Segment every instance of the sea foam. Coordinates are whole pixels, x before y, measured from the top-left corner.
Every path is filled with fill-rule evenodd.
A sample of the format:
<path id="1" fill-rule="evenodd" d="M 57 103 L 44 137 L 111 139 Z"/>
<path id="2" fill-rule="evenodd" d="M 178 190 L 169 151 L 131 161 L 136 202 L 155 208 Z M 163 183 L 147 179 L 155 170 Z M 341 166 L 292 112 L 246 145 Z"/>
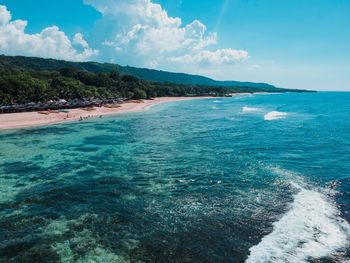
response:
<path id="1" fill-rule="evenodd" d="M 264 115 L 264 120 L 269 121 L 280 119 L 281 119 L 285 118 L 288 114 L 284 112 L 274 111 L 272 111 Z"/>
<path id="2" fill-rule="evenodd" d="M 294 200 L 287 213 L 283 215 L 281 219 L 273 224 L 273 231 L 262 239 L 260 243 L 250 249 L 250 255 L 246 263 L 274 262 L 279 263 L 307 263 L 309 258 L 319 259 L 325 257 L 331 257 L 343 251 L 349 246 L 350 230 L 349 224 L 339 216 L 340 213 L 332 198 L 321 190 L 311 190 L 299 183 L 301 179 L 297 178 L 291 185 L 298 191 L 294 196 Z M 343 259 L 342 262 L 344 262 L 349 259 Z"/>
<path id="3" fill-rule="evenodd" d="M 253 112 L 260 111 L 260 109 L 252 107 L 248 107 L 246 106 L 242 108 L 242 111 L 245 112 Z"/>

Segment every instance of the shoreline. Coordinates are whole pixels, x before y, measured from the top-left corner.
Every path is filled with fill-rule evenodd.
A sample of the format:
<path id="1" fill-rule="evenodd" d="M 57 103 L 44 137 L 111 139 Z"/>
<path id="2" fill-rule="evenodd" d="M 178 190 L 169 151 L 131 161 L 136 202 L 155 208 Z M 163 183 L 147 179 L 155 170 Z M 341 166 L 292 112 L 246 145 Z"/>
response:
<path id="1" fill-rule="evenodd" d="M 133 101 L 120 104 L 118 108 L 100 107 L 94 107 L 92 111 L 80 108 L 76 109 L 70 109 L 68 113 L 61 112 L 57 113 L 53 112 L 47 115 L 36 112 L 10 113 L 4 114 L 0 114 L 0 131 L 14 129 L 37 127 L 43 126 L 63 123 L 71 121 L 78 121 L 82 118 L 98 118 L 102 116 L 145 111 L 156 105 L 164 103 L 202 99 L 216 98 L 214 97 L 161 97 L 150 100 L 143 100 L 139 102 Z"/>

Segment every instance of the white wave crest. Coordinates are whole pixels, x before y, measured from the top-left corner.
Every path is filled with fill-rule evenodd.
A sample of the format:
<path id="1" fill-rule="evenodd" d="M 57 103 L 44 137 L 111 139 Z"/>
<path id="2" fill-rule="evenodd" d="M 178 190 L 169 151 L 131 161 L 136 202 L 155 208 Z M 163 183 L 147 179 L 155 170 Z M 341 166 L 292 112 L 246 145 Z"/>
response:
<path id="1" fill-rule="evenodd" d="M 242 111 L 245 112 L 253 112 L 260 111 L 260 109 L 259 108 L 249 107 L 246 106 L 242 108 Z"/>
<path id="2" fill-rule="evenodd" d="M 273 224 L 273 231 L 262 239 L 260 243 L 250 249 L 250 255 L 245 263 L 261 263 L 265 262 L 288 263 L 307 263 L 309 258 L 319 259 L 323 257 L 330 257 L 347 248 L 350 243 L 350 227 L 348 223 L 339 216 L 340 212 L 332 199 L 321 191 L 304 189 L 304 186 L 297 181 L 293 186 L 298 190 L 288 212 L 278 221 Z"/>
<path id="3" fill-rule="evenodd" d="M 285 118 L 288 114 L 286 112 L 272 111 L 264 115 L 264 120 L 269 121 L 280 119 L 281 119 Z"/>

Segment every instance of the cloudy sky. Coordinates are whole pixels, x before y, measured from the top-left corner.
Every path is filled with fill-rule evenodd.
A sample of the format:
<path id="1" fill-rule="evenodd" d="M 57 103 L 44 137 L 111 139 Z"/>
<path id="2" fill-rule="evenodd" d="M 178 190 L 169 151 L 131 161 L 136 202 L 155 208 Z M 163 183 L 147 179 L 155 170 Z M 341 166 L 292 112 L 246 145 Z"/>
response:
<path id="1" fill-rule="evenodd" d="M 64 59 L 66 60 L 111 62 L 126 65 L 205 75 L 222 80 L 233 80 L 265 82 L 288 88 L 304 88 L 322 90 L 350 90 L 350 0 L 344 0 L 163 0 L 0 0 L 0 53 L 10 55 L 22 55 Z"/>

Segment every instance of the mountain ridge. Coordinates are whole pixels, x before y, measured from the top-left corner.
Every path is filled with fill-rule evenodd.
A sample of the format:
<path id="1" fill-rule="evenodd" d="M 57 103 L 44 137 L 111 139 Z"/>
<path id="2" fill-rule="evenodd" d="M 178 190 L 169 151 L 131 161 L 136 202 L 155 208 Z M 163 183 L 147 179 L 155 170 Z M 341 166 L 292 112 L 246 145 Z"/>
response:
<path id="1" fill-rule="evenodd" d="M 217 86 L 224 87 L 240 87 L 263 88 L 278 88 L 275 86 L 270 84 L 230 80 L 222 81 L 213 79 L 205 76 L 192 74 L 171 72 L 167 71 L 129 66 L 122 66 L 117 64 L 96 62 L 92 61 L 82 62 L 76 62 L 46 58 L 19 56 L 10 56 L 0 55 L 0 63 L 4 64 L 8 64 L 22 68 L 33 70 L 58 70 L 70 67 L 97 73 L 101 72 L 102 73 L 110 72 L 116 70 L 122 74 L 132 75 L 144 80 L 161 83 L 169 83 L 189 85 Z M 24 60 L 26 64 L 23 64 Z"/>

